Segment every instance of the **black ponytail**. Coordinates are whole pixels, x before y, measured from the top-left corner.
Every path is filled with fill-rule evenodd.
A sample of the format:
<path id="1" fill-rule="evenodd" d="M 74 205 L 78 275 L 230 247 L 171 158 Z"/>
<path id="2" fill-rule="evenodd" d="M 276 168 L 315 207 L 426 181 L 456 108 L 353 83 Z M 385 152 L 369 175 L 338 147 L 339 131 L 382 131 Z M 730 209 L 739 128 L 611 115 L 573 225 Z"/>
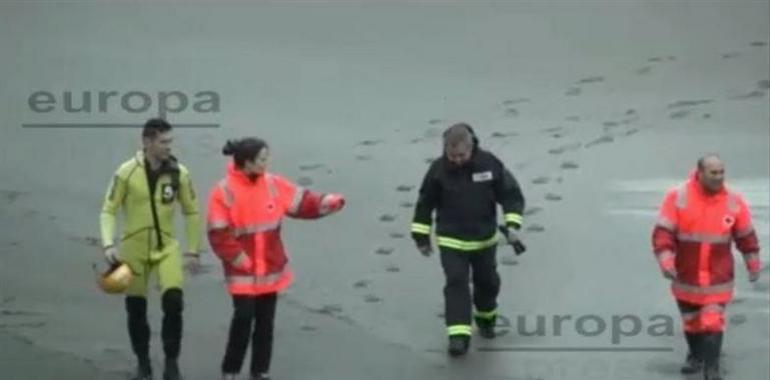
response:
<path id="1" fill-rule="evenodd" d="M 241 168 L 244 166 L 246 161 L 255 161 L 260 152 L 268 147 L 267 143 L 262 139 L 251 137 L 233 140 L 228 140 L 221 150 L 224 156 L 233 156 L 236 167 Z"/>

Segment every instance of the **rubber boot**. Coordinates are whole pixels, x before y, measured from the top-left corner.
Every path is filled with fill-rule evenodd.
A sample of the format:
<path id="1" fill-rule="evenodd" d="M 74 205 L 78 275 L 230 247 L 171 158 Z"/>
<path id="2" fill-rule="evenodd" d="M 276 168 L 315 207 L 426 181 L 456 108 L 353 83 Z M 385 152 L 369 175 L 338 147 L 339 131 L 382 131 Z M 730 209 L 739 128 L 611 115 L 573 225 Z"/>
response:
<path id="1" fill-rule="evenodd" d="M 722 380 L 719 362 L 721 352 L 722 338 L 723 334 L 721 333 L 713 333 L 705 335 L 704 334 L 702 348 L 703 348 L 704 368 L 704 380 Z"/>
<path id="2" fill-rule="evenodd" d="M 449 337 L 448 352 L 451 356 L 455 357 L 463 355 L 467 353 L 469 347 L 470 341 L 470 336 L 464 335 L 455 335 Z"/>
<path id="3" fill-rule="evenodd" d="M 138 361 L 136 373 L 131 380 L 152 380 L 152 373 L 151 362 L 149 356 L 150 328 L 147 319 L 147 302 L 144 297 L 128 296 L 125 300 L 125 307 L 128 315 L 127 322 L 128 331 L 131 343 L 132 349 L 136 356 Z"/>
<path id="4" fill-rule="evenodd" d="M 253 373 L 250 377 L 249 380 L 271 380 L 270 376 L 268 374 L 264 373 L 254 375 Z"/>
<path id="5" fill-rule="evenodd" d="M 176 359 L 167 358 L 165 361 L 165 366 L 163 376 L 163 380 L 180 380 L 182 379 L 178 365 Z"/>
<path id="6" fill-rule="evenodd" d="M 474 317 L 480 336 L 486 339 L 492 339 L 496 337 L 495 328 L 496 321 L 496 317 L 488 318 Z"/>
<path id="7" fill-rule="evenodd" d="M 149 358 L 140 358 L 138 362 L 136 371 L 131 380 L 152 380 L 153 378 L 151 364 Z"/>
<path id="8" fill-rule="evenodd" d="M 685 362 L 680 371 L 683 374 L 694 374 L 703 370 L 703 362 L 702 355 L 700 352 L 700 347 L 702 339 L 702 335 L 690 333 L 686 333 L 686 338 L 689 349 Z"/>

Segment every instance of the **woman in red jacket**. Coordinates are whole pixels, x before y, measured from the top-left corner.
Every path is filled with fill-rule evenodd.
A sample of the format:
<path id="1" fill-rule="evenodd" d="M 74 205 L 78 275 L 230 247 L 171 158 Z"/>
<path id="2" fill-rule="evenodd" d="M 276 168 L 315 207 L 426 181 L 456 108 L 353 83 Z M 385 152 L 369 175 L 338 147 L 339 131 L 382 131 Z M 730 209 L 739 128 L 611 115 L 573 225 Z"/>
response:
<path id="1" fill-rule="evenodd" d="M 223 148 L 223 154 L 234 157 L 227 167 L 227 174 L 211 191 L 208 202 L 208 238 L 213 251 L 222 261 L 228 290 L 232 297 L 234 308 L 225 355 L 222 364 L 223 379 L 234 379 L 240 371 L 251 335 L 252 351 L 251 380 L 267 380 L 272 350 L 273 328 L 277 294 L 290 286 L 293 277 L 280 234 L 282 221 L 284 216 L 302 219 L 317 219 L 340 210 L 345 204 L 344 198 L 338 194 L 323 194 L 304 189 L 284 178 L 266 170 L 269 152 L 267 143 L 258 138 L 247 138 L 229 142 Z"/>

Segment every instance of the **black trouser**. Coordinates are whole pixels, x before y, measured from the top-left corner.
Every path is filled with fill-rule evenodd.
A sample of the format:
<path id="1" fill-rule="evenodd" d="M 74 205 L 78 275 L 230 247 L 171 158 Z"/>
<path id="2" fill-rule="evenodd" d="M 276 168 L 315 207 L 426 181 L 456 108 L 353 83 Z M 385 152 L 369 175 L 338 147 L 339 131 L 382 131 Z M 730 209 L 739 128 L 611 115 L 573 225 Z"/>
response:
<path id="1" fill-rule="evenodd" d="M 162 305 L 163 315 L 161 335 L 165 354 L 168 359 L 177 359 L 180 352 L 183 323 L 182 315 L 183 307 L 183 294 L 182 289 L 172 288 L 164 292 L 162 296 Z M 128 317 L 127 323 L 132 349 L 141 363 L 148 364 L 149 360 L 150 329 L 147 319 L 147 299 L 139 296 L 129 296 L 124 300 Z"/>
<path id="2" fill-rule="evenodd" d="M 704 362 L 707 367 L 718 367 L 723 337 L 723 332 L 685 332 L 685 335 L 690 354 L 699 360 Z M 681 301 L 677 301 L 679 309 L 682 314 L 689 314 L 696 313 L 702 310 L 703 305 L 693 304 Z M 726 304 L 719 304 L 724 308 Z"/>
<path id="3" fill-rule="evenodd" d="M 496 311 L 497 305 L 497 298 L 500 288 L 500 278 L 497 272 L 496 253 L 496 245 L 479 251 L 462 251 L 440 247 L 441 253 L 441 261 L 446 279 L 444 290 L 445 304 L 445 321 L 448 328 L 449 335 L 470 335 L 470 330 L 472 314 L 471 300 L 476 308 L 477 312 L 488 313 Z M 469 283 L 472 270 L 473 293 L 472 297 Z"/>
<path id="4" fill-rule="evenodd" d="M 233 296 L 234 313 L 232 317 L 226 351 L 222 364 L 222 373 L 237 374 L 241 369 L 250 338 L 252 343 L 251 374 L 267 373 L 269 370 L 272 351 L 274 318 L 275 314 L 277 297 L 276 293 L 257 296 Z"/>

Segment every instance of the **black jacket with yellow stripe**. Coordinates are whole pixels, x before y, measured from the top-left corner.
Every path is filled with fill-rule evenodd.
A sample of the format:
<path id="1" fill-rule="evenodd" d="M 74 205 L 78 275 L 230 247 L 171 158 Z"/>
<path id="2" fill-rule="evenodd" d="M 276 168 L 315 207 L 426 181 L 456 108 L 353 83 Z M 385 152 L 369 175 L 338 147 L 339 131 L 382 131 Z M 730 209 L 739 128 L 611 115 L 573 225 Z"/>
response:
<path id="1" fill-rule="evenodd" d="M 517 229 L 521 227 L 525 201 L 519 185 L 514 176 L 495 155 L 476 146 L 472 156 L 466 164 L 458 167 L 452 164 L 443 156 L 433 161 L 424 177 L 420 189 L 411 228 L 412 237 L 418 245 L 430 244 L 430 234 L 433 226 L 433 211 L 437 212 L 435 229 L 438 246 L 466 251 L 479 250 L 497 243 L 497 204 L 502 205 L 503 219 L 508 227 Z"/>

